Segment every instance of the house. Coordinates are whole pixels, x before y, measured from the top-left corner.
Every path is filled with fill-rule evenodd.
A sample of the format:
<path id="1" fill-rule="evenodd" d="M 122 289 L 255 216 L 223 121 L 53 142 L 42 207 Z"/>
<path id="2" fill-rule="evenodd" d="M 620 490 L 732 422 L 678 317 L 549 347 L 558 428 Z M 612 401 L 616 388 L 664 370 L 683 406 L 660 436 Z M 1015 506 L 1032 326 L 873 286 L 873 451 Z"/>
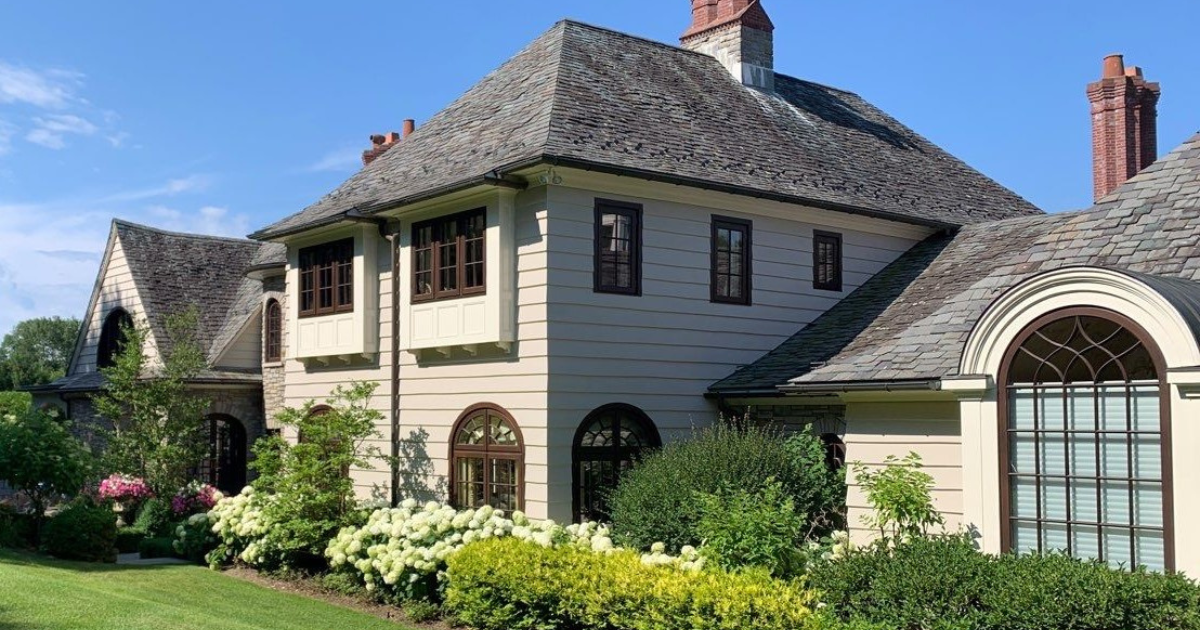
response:
<path id="1" fill-rule="evenodd" d="M 1200 201 L 1200 136 L 1124 184 L 1154 159 L 1157 87 L 1113 57 L 1092 89 L 1098 205 L 1087 212 L 1049 216 L 851 93 L 774 72 L 772 23 L 760 0 L 692 0 L 692 21 L 679 48 L 572 21 L 560 22 L 422 126 L 373 138 L 361 171 L 312 205 L 238 243 L 248 275 L 230 280 L 214 333 L 213 372 L 228 373 L 225 355 L 258 362 L 263 414 L 326 396 L 338 384 L 361 379 L 379 383 L 373 404 L 385 414 L 379 447 L 398 462 L 350 472 L 365 495 L 378 488 L 392 497 L 446 498 L 460 505 L 490 505 L 562 520 L 604 516 L 603 492 L 640 450 L 686 436 L 725 412 L 790 426 L 812 426 L 849 459 L 878 465 L 889 454 L 921 453 L 939 484 L 935 499 L 952 524 L 976 527 L 986 550 L 1067 548 L 1072 553 L 1163 569 L 1200 570 L 1200 546 L 1172 535 L 1200 506 L 1174 490 L 1173 476 L 1198 473 L 1182 450 L 1200 438 L 1182 422 L 1200 383 L 1200 294 L 1192 283 Z M 84 377 L 112 307 L 97 298 L 69 379 Z M 861 491 L 851 488 L 852 524 L 864 508 Z M 99 286 L 120 276 L 103 268 Z"/>

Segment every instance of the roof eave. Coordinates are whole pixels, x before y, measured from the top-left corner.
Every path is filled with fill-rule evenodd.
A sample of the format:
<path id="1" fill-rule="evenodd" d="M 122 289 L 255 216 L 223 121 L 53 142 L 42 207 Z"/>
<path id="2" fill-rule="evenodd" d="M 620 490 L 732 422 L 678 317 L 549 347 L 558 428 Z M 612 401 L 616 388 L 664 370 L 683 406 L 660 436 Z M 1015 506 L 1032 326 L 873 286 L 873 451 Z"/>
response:
<path id="1" fill-rule="evenodd" d="M 792 382 L 777 387 L 781 392 L 791 395 L 836 394 L 860 392 L 941 391 L 941 378 L 923 378 L 920 379 L 870 380 L 845 381 L 805 382 Z"/>

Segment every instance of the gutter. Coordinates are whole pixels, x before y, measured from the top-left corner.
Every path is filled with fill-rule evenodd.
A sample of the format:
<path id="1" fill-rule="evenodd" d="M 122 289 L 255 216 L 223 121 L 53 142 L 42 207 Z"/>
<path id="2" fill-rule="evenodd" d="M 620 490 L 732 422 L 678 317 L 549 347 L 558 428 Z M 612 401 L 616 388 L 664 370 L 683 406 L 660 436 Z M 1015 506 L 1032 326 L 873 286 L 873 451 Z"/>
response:
<path id="1" fill-rule="evenodd" d="M 917 391 L 941 391 L 941 379 L 920 379 L 922 380 L 894 381 L 848 381 L 843 383 L 831 382 L 791 383 L 779 386 L 778 390 L 786 394 L 796 395 L 815 394 L 829 394 L 873 391 L 886 392 Z"/>

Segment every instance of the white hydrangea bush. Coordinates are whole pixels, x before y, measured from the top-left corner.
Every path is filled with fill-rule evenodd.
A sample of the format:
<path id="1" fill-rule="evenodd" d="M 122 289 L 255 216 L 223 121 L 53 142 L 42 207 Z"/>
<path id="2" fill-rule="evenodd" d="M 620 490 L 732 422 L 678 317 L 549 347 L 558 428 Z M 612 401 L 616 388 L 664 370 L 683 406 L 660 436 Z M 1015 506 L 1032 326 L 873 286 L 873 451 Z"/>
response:
<path id="1" fill-rule="evenodd" d="M 256 492 L 252 487 L 247 486 L 238 495 L 222 498 L 206 516 L 211 524 L 211 531 L 218 540 L 217 548 L 207 556 L 209 564 L 215 566 L 232 562 L 236 560 L 251 566 L 260 566 L 271 547 L 270 538 L 271 525 L 264 516 L 263 509 L 273 496 Z"/>

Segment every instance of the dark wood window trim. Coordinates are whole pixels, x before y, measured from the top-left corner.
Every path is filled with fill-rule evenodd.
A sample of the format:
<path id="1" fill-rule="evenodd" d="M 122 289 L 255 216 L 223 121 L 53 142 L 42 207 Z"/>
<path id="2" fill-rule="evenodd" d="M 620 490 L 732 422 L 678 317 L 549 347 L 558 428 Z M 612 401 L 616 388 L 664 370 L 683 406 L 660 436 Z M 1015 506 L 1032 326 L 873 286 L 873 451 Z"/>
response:
<path id="1" fill-rule="evenodd" d="M 1166 361 L 1154 340 L 1140 325 L 1119 313 L 1096 307 L 1071 307 L 1048 313 L 1031 323 L 1015 338 L 1002 359 L 999 371 L 998 417 L 1001 538 L 1001 550 L 1006 553 L 1014 550 L 1014 538 L 1012 508 L 1013 474 L 1010 468 L 1010 434 L 1014 431 L 1009 400 L 1011 391 L 1021 385 L 1010 383 L 1013 363 L 1027 341 L 1046 325 L 1068 318 L 1093 317 L 1107 320 L 1123 328 L 1135 337 L 1148 352 L 1158 377 L 1161 448 L 1161 472 L 1163 523 L 1163 547 L 1165 567 L 1169 573 L 1175 570 L 1174 496 L 1170 391 L 1167 381 Z M 1066 524 L 1069 539 L 1071 526 L 1093 526 L 1092 524 L 1075 521 L 1069 513 Z M 1128 431 L 1116 432 L 1131 437 L 1138 433 L 1127 427 Z M 1035 417 L 1033 431 L 1024 431 L 1040 434 Z M 1077 432 L 1059 430 L 1060 436 Z M 1128 391 L 1130 387 L 1127 383 L 1126 405 L 1130 404 Z M 1097 477 L 1103 479 L 1102 471 L 1097 467 Z M 1101 523 L 1099 527 L 1101 538 L 1105 528 Z M 1098 499 L 1096 508 L 1099 512 L 1102 501 Z M 1132 467 L 1134 458 L 1130 457 L 1128 463 Z M 1118 381 L 1104 383 L 1120 385 Z M 1041 498 L 1040 489 L 1034 493 Z M 1061 385 L 1055 382 L 1048 385 L 1055 386 Z M 1035 441 L 1034 452 L 1039 449 Z M 1102 433 L 1097 426 L 1097 436 Z"/>
<path id="2" fill-rule="evenodd" d="M 608 520 L 602 508 L 597 512 L 596 497 L 591 495 L 597 488 L 589 487 L 584 478 L 584 464 L 608 463 L 614 476 L 604 481 L 608 491 L 615 488 L 618 480 L 614 475 L 619 474 L 622 462 L 633 462 L 650 450 L 660 448 L 662 444 L 660 435 L 654 423 L 646 413 L 637 407 L 622 403 L 603 405 L 589 413 L 578 429 L 573 442 L 572 463 L 573 514 L 576 521 L 587 520 Z M 613 423 L 608 428 L 617 439 L 605 446 L 585 446 L 584 442 L 591 430 L 601 421 Z M 640 446 L 630 446 L 619 441 L 622 419 L 632 421 L 646 443 Z"/>
<path id="3" fill-rule="evenodd" d="M 815 230 L 813 234 L 813 289 L 841 292 L 843 288 L 843 262 L 844 256 L 842 235 L 838 233 Z"/>
<path id="4" fill-rule="evenodd" d="M 748 220 L 712 215 L 710 241 L 711 256 L 710 267 L 710 298 L 712 302 L 746 305 L 752 304 L 753 271 L 752 266 L 752 222 Z M 742 233 L 742 250 L 740 254 L 721 247 L 718 235 L 723 230 Z M 720 262 L 721 256 L 727 256 L 731 265 L 735 256 L 740 257 L 740 275 L 732 273 L 732 268 L 721 271 Z M 721 278 L 726 278 L 726 283 L 722 292 Z M 735 282 L 740 295 L 734 295 Z"/>
<path id="5" fill-rule="evenodd" d="M 279 301 L 273 298 L 267 301 L 265 312 L 264 361 L 271 363 L 282 361 L 282 308 Z"/>
<path id="6" fill-rule="evenodd" d="M 425 302 L 486 294 L 487 224 L 487 207 L 414 223 L 412 233 L 412 302 Z"/>
<path id="7" fill-rule="evenodd" d="M 516 505 L 505 509 L 524 510 L 525 488 L 525 443 L 519 426 L 511 414 L 500 406 L 489 403 L 481 403 L 470 407 L 461 414 L 451 433 L 450 456 L 450 496 L 452 505 L 465 509 L 479 506 L 467 505 L 460 492 L 459 465 L 461 460 L 471 460 L 482 461 L 482 475 L 478 483 L 483 485 L 482 498 L 483 504 L 495 506 L 493 491 L 494 482 L 493 473 L 500 462 L 512 462 L 515 474 Z M 460 437 L 472 421 L 482 416 L 488 424 L 492 418 L 501 420 L 512 432 L 516 445 L 493 444 L 489 433 L 482 444 L 460 444 Z"/>
<path id="8" fill-rule="evenodd" d="M 594 291 L 598 293 L 608 293 L 640 296 L 642 281 L 642 206 L 624 202 L 598 199 L 595 206 L 594 229 Z M 618 267 L 622 264 L 611 251 L 606 251 L 602 244 L 604 235 L 603 217 L 610 214 L 628 218 L 630 225 L 630 232 L 628 240 L 630 254 L 628 263 L 629 267 L 628 282 L 624 285 L 618 281 Z"/>
<path id="9" fill-rule="evenodd" d="M 304 318 L 354 312 L 354 238 L 348 238 L 315 246 L 299 249 L 299 303 L 298 316 Z"/>

